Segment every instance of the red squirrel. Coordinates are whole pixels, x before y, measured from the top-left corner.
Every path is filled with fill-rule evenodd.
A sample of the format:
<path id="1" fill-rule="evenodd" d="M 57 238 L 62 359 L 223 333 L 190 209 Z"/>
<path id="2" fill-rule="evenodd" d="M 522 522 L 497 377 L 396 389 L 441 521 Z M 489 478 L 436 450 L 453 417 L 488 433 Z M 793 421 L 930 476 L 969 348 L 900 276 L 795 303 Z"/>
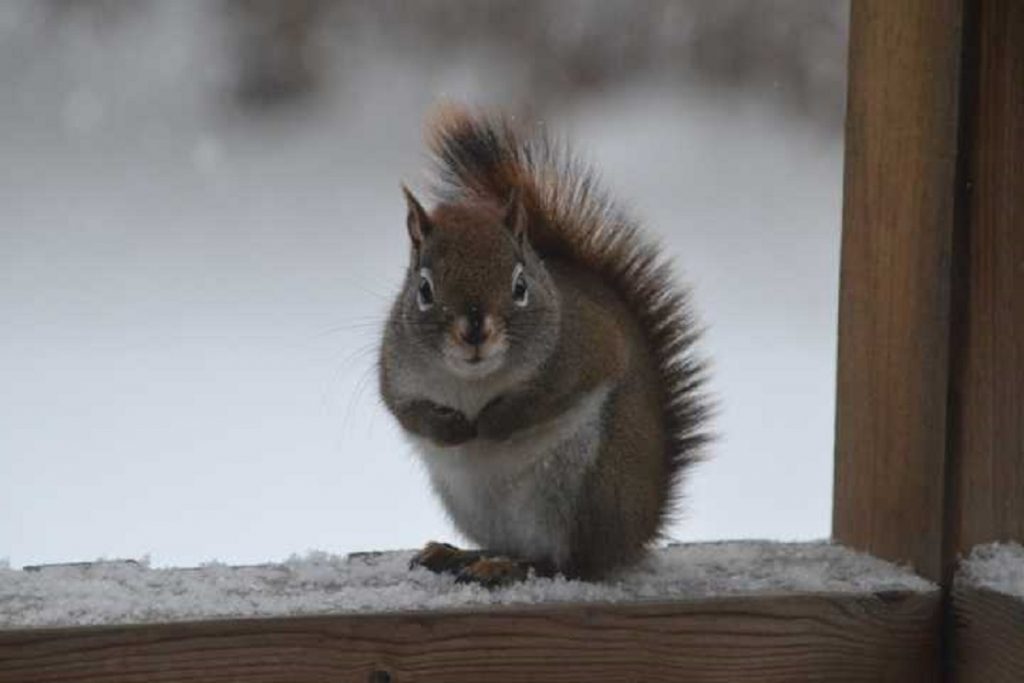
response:
<path id="1" fill-rule="evenodd" d="M 429 212 L 405 186 L 410 264 L 384 330 L 378 361 L 381 397 L 423 458 L 433 487 L 457 528 L 481 548 L 465 551 L 444 543 L 428 543 L 411 564 L 458 575 L 458 580 L 496 586 L 523 579 L 531 572 L 594 580 L 637 561 L 667 523 L 681 475 L 700 457 L 708 440 L 705 366 L 693 348 L 699 334 L 685 292 L 674 283 L 668 262 L 597 185 L 593 172 L 542 132 L 524 132 L 511 119 L 448 108 L 429 124 L 429 142 L 440 168 L 435 207 Z"/>

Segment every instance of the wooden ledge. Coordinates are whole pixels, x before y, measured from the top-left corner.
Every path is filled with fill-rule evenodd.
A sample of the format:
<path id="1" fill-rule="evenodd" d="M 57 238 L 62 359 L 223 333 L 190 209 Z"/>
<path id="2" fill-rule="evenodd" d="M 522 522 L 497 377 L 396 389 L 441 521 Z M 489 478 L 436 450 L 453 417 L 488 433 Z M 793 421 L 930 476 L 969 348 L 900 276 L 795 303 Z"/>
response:
<path id="1" fill-rule="evenodd" d="M 280 565 L 159 570 L 136 564 L 83 564 L 21 570 L 0 570 L 0 683 L 282 682 L 293 683 L 368 683 L 515 681 L 705 681 L 766 683 L 798 680 L 923 682 L 936 679 L 942 598 L 936 586 L 877 559 L 824 543 L 796 544 L 737 542 L 675 546 L 654 553 L 649 562 L 612 582 L 597 584 L 540 579 L 492 593 L 419 570 L 407 571 L 409 553 L 368 554 L 345 558 L 318 555 Z"/>
<path id="2" fill-rule="evenodd" d="M 967 683 L 1018 683 L 1024 680 L 1024 593 L 1024 548 L 1016 544 L 987 544 L 975 547 L 961 567 L 954 584 L 952 595 L 953 658 L 957 675 L 955 680 Z"/>
<path id="3" fill-rule="evenodd" d="M 920 682 L 935 680 L 941 597 L 934 592 L 806 594 L 727 597 L 657 604 L 608 604 L 503 607 L 473 612 L 438 612 L 232 620 L 140 625 L 0 631 L 0 683 L 103 683 L 236 681 L 241 682 L 338 683 L 526 681 L 663 681 L 778 682 L 799 680 Z"/>
<path id="4" fill-rule="evenodd" d="M 1024 599 L 982 587 L 975 587 L 957 581 L 953 594 L 954 657 L 956 672 L 955 680 L 967 683 L 1019 683 L 1024 680 Z"/>

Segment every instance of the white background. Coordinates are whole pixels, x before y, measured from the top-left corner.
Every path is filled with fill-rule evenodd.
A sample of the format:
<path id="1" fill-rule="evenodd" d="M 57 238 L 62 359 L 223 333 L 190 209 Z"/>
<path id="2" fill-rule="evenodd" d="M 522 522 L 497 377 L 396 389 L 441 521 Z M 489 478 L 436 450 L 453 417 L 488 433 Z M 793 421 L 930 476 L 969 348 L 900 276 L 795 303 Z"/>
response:
<path id="1" fill-rule="evenodd" d="M 417 546 L 429 538 L 452 539 L 454 533 L 428 488 L 423 472 L 378 400 L 373 365 L 377 330 L 402 272 L 406 250 L 400 179 L 423 188 L 422 119 L 440 96 L 502 105 L 507 95 L 498 56 L 458 55 L 443 63 L 420 63 L 379 53 L 345 72 L 344 86 L 305 108 L 258 119 L 237 117 L 210 103 L 209 88 L 220 78 L 203 37 L 200 4 L 165 3 L 157 13 L 101 35 L 82 26 L 56 31 L 32 23 L 24 7 L 9 5 L 0 19 L 0 512 L 0 555 L 14 565 L 148 554 L 156 565 L 263 561 L 314 548 L 336 552 Z M 636 78 L 632 83 L 550 107 L 543 113 L 549 125 L 567 135 L 673 255 L 709 330 L 702 346 L 713 361 L 713 389 L 720 403 L 713 457 L 686 482 L 684 514 L 669 530 L 673 539 L 825 537 L 830 523 L 835 338 L 842 145 L 837 129 L 817 125 L 753 92 Z"/>

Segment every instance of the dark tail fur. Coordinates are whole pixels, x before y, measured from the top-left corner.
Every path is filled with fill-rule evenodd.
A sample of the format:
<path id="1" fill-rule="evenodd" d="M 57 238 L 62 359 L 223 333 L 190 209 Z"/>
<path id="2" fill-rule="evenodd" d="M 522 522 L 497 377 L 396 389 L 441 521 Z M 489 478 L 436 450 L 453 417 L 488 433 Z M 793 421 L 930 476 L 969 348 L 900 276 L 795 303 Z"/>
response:
<path id="1" fill-rule="evenodd" d="M 506 202 L 516 190 L 529 216 L 528 233 L 531 244 L 541 256 L 567 259 L 599 274 L 603 281 L 615 289 L 638 318 L 660 370 L 663 416 L 668 436 L 666 457 L 672 477 L 671 486 L 685 467 L 696 461 L 709 438 L 706 428 L 708 407 L 702 388 L 706 369 L 692 348 L 700 333 L 689 308 L 687 293 L 674 283 L 669 263 L 659 255 L 657 245 L 643 237 L 637 225 L 620 212 L 597 183 L 593 171 L 573 157 L 566 147 L 554 144 L 543 131 L 525 137 L 509 118 L 474 116 L 462 110 L 447 107 L 432 120 L 428 139 L 439 164 L 440 182 L 437 192 L 440 201 L 479 199 Z M 666 499 L 671 500 L 671 490 L 666 492 Z"/>

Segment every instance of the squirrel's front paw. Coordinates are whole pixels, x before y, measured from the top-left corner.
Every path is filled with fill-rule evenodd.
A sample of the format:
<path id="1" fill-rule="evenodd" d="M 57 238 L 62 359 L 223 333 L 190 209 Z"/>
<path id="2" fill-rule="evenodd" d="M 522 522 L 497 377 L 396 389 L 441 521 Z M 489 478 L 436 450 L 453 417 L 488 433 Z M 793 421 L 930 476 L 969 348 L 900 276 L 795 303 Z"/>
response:
<path id="1" fill-rule="evenodd" d="M 462 568 L 456 578 L 456 583 L 474 583 L 487 588 L 497 588 L 526 580 L 529 576 L 529 563 L 520 562 L 504 557 L 491 557 L 489 558 L 482 558 Z"/>
<path id="2" fill-rule="evenodd" d="M 443 446 L 454 446 L 476 438 L 476 425 L 462 413 L 452 408 L 442 406 L 425 399 L 416 399 L 397 403 L 393 409 L 403 427 L 408 431 Z"/>
<path id="3" fill-rule="evenodd" d="M 515 428 L 516 414 L 516 406 L 503 396 L 499 396 L 484 406 L 477 418 L 476 425 L 477 434 L 480 438 L 497 441 L 506 439 Z"/>
<path id="4" fill-rule="evenodd" d="M 458 445 L 473 439 L 477 436 L 476 425 L 472 422 L 461 412 L 444 406 L 434 406 L 434 430 L 433 437 L 436 442 L 442 445 Z"/>

